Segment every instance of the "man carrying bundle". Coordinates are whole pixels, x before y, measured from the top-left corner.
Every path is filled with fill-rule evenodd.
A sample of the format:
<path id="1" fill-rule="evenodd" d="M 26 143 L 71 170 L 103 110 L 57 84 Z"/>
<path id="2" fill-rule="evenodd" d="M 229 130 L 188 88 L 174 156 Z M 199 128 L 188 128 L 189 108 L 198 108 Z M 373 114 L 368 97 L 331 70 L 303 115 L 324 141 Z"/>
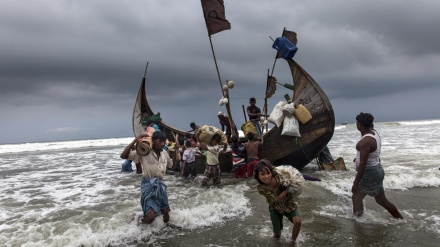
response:
<path id="1" fill-rule="evenodd" d="M 160 131 L 155 131 L 152 135 L 152 145 L 151 150 L 147 155 L 143 156 L 138 155 L 137 151 L 133 149 L 134 145 L 144 138 L 149 136 L 149 134 L 145 133 L 138 136 L 124 149 L 120 156 L 123 159 L 136 160 L 138 159 L 142 167 L 142 174 L 143 178 L 141 184 L 141 204 L 143 211 L 143 216 L 140 223 L 147 224 L 151 224 L 159 214 L 163 214 L 163 220 L 166 224 L 169 220 L 169 213 L 170 209 L 168 204 L 167 187 L 162 180 L 166 173 L 167 168 L 174 170 L 173 160 L 169 156 L 167 152 L 163 151 L 166 141 L 166 136 L 164 132 Z M 179 144 L 177 142 L 174 147 L 176 149 L 174 153 L 178 153 Z"/>

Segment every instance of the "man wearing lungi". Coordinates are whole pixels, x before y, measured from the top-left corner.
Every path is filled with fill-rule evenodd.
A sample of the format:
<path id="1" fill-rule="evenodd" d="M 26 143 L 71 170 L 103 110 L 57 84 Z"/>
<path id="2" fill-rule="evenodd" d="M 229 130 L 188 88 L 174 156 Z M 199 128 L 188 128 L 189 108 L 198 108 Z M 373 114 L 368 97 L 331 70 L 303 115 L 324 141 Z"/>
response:
<path id="1" fill-rule="evenodd" d="M 146 156 L 139 156 L 133 147 L 139 140 L 149 136 L 145 133 L 138 136 L 124 149 L 120 156 L 123 159 L 128 159 L 133 160 L 138 157 L 142 167 L 141 198 L 141 204 L 143 211 L 143 216 L 141 220 L 142 224 L 151 224 L 159 214 L 163 214 L 163 220 L 166 224 L 169 220 L 169 213 L 170 209 L 168 204 L 167 187 L 162 180 L 166 173 L 167 167 L 174 171 L 175 164 L 166 151 L 163 151 L 166 141 L 166 136 L 164 132 L 156 131 L 152 135 L 152 145 L 151 150 Z M 179 148 L 178 142 L 174 147 L 175 149 Z M 178 150 L 175 150 L 174 154 L 178 154 Z"/>
<path id="2" fill-rule="evenodd" d="M 361 113 L 356 116 L 357 124 L 356 122 L 357 128 L 361 133 L 362 137 L 356 145 L 357 154 L 355 160 L 357 173 L 352 188 L 352 192 L 353 214 L 357 216 L 361 216 L 364 210 L 363 205 L 363 200 L 366 195 L 373 196 L 378 204 L 385 208 L 393 217 L 402 219 L 402 216 L 394 204 L 386 199 L 383 186 L 384 175 L 384 171 L 382 167 L 380 158 L 381 148 L 381 139 L 374 127 L 373 121 L 374 117 L 369 113 Z"/>

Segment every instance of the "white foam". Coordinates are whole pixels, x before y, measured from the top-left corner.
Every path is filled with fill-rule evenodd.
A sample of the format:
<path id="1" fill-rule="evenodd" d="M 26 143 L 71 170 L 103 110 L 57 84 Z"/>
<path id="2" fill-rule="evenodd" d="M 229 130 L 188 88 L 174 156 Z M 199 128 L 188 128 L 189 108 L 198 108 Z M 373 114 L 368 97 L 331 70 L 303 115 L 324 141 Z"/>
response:
<path id="1" fill-rule="evenodd" d="M 110 138 L 106 139 L 87 140 L 67 141 L 54 142 L 36 143 L 30 143 L 14 144 L 0 145 L 0 154 L 12 153 L 31 152 L 38 151 L 61 150 L 82 148 L 93 147 L 104 147 L 121 146 L 126 145 L 131 142 L 134 138 Z"/>
<path id="2" fill-rule="evenodd" d="M 404 125 L 427 125 L 440 124 L 440 120 L 423 120 L 419 121 L 406 121 L 398 122 L 399 124 Z"/>

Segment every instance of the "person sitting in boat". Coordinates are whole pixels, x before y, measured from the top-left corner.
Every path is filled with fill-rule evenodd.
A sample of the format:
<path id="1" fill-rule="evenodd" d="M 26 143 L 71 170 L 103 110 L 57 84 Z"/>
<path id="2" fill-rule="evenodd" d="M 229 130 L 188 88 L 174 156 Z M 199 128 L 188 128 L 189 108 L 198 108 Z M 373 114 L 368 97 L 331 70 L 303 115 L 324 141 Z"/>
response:
<path id="1" fill-rule="evenodd" d="M 253 176 L 254 169 L 259 160 L 258 155 L 258 151 L 259 145 L 263 144 L 263 139 L 262 137 L 261 142 L 257 140 L 253 140 L 255 139 L 254 133 L 250 132 L 248 132 L 246 136 L 248 141 L 245 144 L 245 148 L 247 155 L 247 161 L 246 165 L 247 173 L 248 178 Z"/>
<path id="2" fill-rule="evenodd" d="M 228 117 L 221 111 L 216 115 L 218 116 L 222 131 L 225 131 L 226 128 L 225 136 L 226 135 L 228 141 L 228 143 L 230 139 L 232 134 L 232 130 L 230 121 Z M 234 127 L 235 134 L 237 135 L 238 131 L 234 123 L 232 123 Z"/>
<path id="3" fill-rule="evenodd" d="M 249 119 L 253 124 L 255 127 L 257 131 L 258 138 L 262 139 L 261 138 L 262 132 L 260 125 L 260 117 L 262 116 L 260 108 L 256 106 L 256 99 L 253 97 L 251 97 L 249 101 L 250 104 L 251 105 L 247 107 L 247 113 L 249 117 Z"/>

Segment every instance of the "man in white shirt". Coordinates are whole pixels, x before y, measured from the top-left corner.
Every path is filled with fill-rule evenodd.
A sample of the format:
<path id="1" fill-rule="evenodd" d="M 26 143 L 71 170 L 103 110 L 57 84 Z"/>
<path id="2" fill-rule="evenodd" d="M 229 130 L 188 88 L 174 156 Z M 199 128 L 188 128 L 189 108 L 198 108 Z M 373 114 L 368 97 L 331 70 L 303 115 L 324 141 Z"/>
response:
<path id="1" fill-rule="evenodd" d="M 167 188 L 162 180 L 166 173 L 167 168 L 173 170 L 175 165 L 166 151 L 163 151 L 166 141 L 166 136 L 164 132 L 159 131 L 155 131 L 152 136 L 152 145 L 151 150 L 146 156 L 139 156 L 133 147 L 139 140 L 149 136 L 145 133 L 138 136 L 124 149 L 120 156 L 123 159 L 128 159 L 133 160 L 138 159 L 142 167 L 142 174 L 143 178 L 141 184 L 141 204 L 144 215 L 141 221 L 144 224 L 149 224 L 153 222 L 158 215 L 162 214 L 165 223 L 169 222 L 169 213 L 170 209 L 168 203 Z M 174 148 L 178 149 L 180 145 L 176 144 Z M 178 150 L 175 150 L 174 154 L 177 154 Z"/>

